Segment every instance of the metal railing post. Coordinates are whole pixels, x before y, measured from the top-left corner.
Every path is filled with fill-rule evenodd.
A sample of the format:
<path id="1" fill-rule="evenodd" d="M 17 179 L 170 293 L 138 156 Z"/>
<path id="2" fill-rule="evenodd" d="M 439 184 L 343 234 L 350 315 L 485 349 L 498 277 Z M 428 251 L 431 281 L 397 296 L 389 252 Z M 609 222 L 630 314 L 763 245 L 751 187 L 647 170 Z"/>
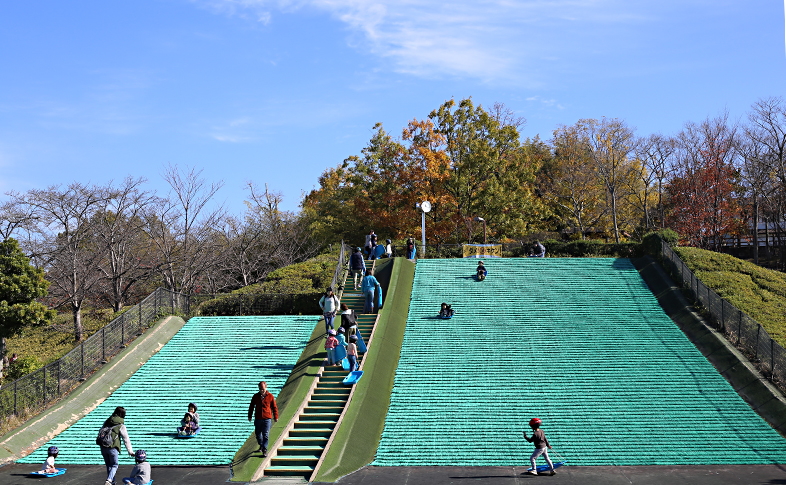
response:
<path id="1" fill-rule="evenodd" d="M 42 369 L 42 382 L 43 380 L 42 386 L 43 402 L 45 403 L 47 402 L 46 383 L 46 367 L 45 365 Z"/>
<path id="2" fill-rule="evenodd" d="M 17 398 L 18 388 L 17 386 L 18 380 L 14 380 L 14 415 L 18 417 L 18 413 L 17 404 L 18 400 Z"/>
<path id="3" fill-rule="evenodd" d="M 101 331 L 102 337 L 102 363 L 106 363 L 106 353 L 105 332 L 105 328 L 107 327 L 102 327 Z"/>
<path id="4" fill-rule="evenodd" d="M 741 342 L 741 329 L 743 317 L 743 313 L 742 311 L 738 309 L 738 342 Z"/>
<path id="5" fill-rule="evenodd" d="M 84 373 L 84 342 L 82 342 L 80 346 L 81 367 L 81 372 L 80 381 L 81 381 L 85 380 Z"/>

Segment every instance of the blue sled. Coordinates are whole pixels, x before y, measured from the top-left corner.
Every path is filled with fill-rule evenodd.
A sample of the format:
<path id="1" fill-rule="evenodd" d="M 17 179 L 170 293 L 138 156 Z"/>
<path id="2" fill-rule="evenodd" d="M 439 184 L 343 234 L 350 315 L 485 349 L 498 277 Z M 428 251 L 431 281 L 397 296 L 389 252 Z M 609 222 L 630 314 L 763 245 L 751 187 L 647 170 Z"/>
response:
<path id="1" fill-rule="evenodd" d="M 180 435 L 179 433 L 182 429 L 182 427 L 177 428 L 178 433 L 177 433 L 176 437 L 185 439 L 190 438 L 194 438 L 201 432 L 202 428 L 201 426 L 196 429 L 194 433 L 190 435 Z"/>
<path id="2" fill-rule="evenodd" d="M 549 471 L 550 469 L 548 465 L 540 465 L 536 467 L 538 473 L 544 473 Z M 553 462 L 554 469 L 556 469 L 567 464 L 564 460 L 560 462 Z M 526 470 L 529 471 L 527 472 L 532 471 L 531 467 Z"/>
<path id="3" fill-rule="evenodd" d="M 363 371 L 353 371 L 348 374 L 346 378 L 342 381 L 344 385 L 353 385 L 357 383 L 363 375 Z"/>
<path id="4" fill-rule="evenodd" d="M 67 468 L 56 468 L 57 472 L 55 473 L 42 473 L 44 472 L 39 470 L 39 471 L 32 472 L 28 475 L 32 476 L 43 477 L 48 477 L 46 478 L 62 475 L 66 472 Z"/>
<path id="5" fill-rule="evenodd" d="M 145 484 L 142 485 L 152 485 L 153 481 L 154 480 L 151 480 Z M 131 483 L 130 481 L 126 481 L 124 478 L 123 483 L 126 484 Z"/>
<path id="6" fill-rule="evenodd" d="M 346 357 L 344 358 L 343 358 L 341 362 L 343 370 L 349 370 L 350 366 L 348 359 Z"/>

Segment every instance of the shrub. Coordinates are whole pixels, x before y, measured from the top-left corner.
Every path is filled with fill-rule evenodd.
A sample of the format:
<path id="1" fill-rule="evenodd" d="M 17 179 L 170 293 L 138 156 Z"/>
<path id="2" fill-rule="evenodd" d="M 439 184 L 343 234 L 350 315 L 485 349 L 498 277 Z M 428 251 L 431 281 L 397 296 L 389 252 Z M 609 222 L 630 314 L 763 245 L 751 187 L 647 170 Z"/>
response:
<path id="1" fill-rule="evenodd" d="M 30 355 L 29 356 L 25 356 L 18 359 L 9 366 L 9 370 L 6 377 L 8 381 L 13 381 L 42 367 L 42 364 L 36 356 Z"/>
<path id="2" fill-rule="evenodd" d="M 670 247 L 676 247 L 680 236 L 673 230 L 667 228 L 647 233 L 641 242 L 643 254 L 660 255 L 661 251 L 661 240 L 666 241 Z"/>

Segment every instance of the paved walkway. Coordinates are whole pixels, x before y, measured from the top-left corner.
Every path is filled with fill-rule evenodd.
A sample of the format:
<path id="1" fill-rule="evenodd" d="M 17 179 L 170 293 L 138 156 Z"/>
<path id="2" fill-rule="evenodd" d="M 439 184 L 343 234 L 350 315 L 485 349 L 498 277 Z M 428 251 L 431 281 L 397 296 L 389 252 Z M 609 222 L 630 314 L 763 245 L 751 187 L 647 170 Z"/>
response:
<path id="1" fill-rule="evenodd" d="M 700 485 L 717 485 L 786 484 L 786 467 L 777 465 L 735 466 L 648 466 L 626 467 L 603 466 L 591 467 L 561 467 L 555 476 L 533 476 L 524 474 L 524 467 L 366 467 L 337 481 L 336 485 L 456 485 L 481 483 L 485 485 L 513 485 L 542 483 L 552 485 Z"/>

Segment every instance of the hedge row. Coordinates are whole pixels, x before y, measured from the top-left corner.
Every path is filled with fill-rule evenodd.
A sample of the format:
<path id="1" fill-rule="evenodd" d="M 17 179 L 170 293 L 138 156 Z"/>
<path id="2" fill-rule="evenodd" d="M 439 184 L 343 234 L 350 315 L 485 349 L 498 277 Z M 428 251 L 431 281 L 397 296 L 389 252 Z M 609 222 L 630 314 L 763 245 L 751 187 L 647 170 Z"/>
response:
<path id="1" fill-rule="evenodd" d="M 238 293 L 223 295 L 207 301 L 199 305 L 196 314 L 203 316 L 229 316 L 252 315 L 317 315 L 321 314 L 318 302 L 323 293 L 288 294 L 249 293 L 243 294 Z"/>

